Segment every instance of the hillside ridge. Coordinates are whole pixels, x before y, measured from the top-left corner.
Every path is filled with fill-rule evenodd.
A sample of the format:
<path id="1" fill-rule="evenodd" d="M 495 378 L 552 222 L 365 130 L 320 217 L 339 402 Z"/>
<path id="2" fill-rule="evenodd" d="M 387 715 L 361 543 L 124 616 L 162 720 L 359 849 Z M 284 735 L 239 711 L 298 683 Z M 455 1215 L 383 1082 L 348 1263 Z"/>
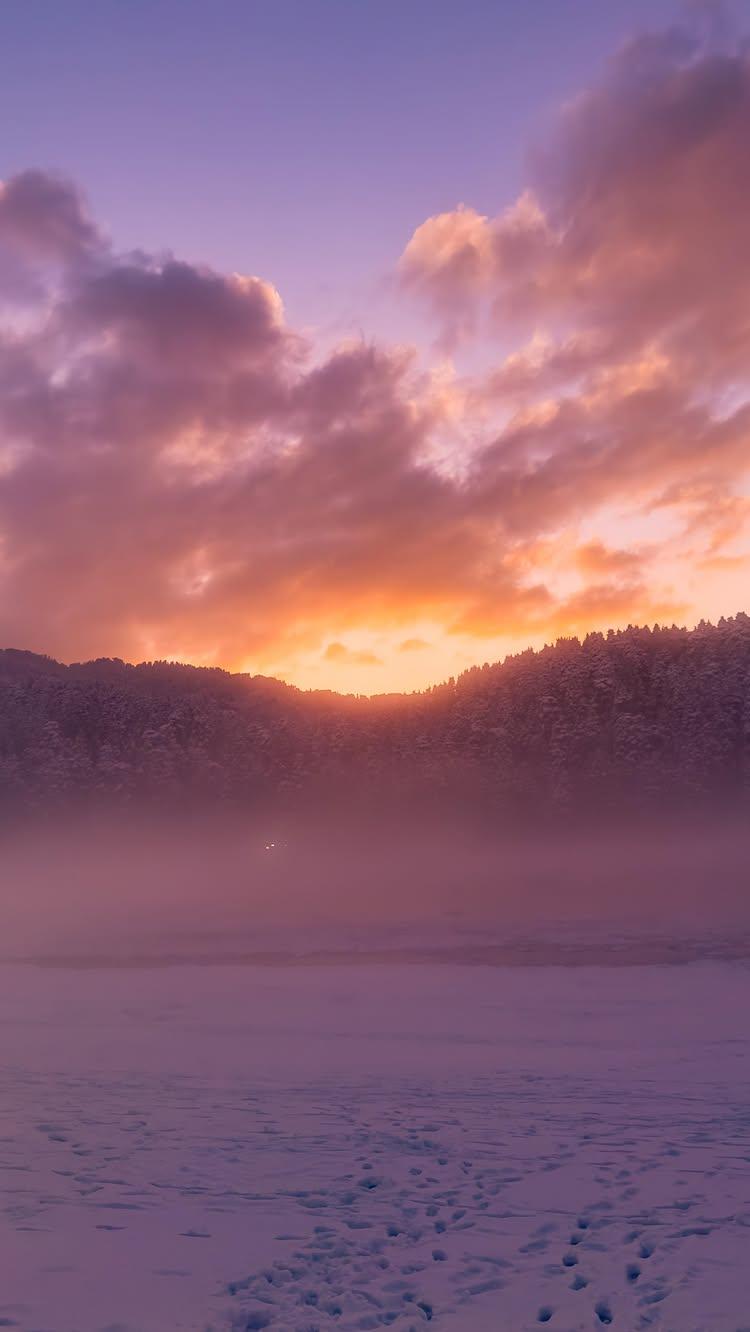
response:
<path id="1" fill-rule="evenodd" d="M 65 666 L 51 658 L 17 649 L 0 650 L 0 808 L 59 806 L 78 799 L 194 805 L 224 803 L 244 809 L 318 801 L 352 804 L 467 804 L 501 818 L 544 809 L 609 809 L 708 802 L 745 808 L 750 800 L 750 617 L 743 613 L 692 629 L 635 627 L 567 639 L 482 666 L 419 693 L 370 697 L 303 690 L 274 679 L 166 662 L 131 665 L 114 658 Z"/>

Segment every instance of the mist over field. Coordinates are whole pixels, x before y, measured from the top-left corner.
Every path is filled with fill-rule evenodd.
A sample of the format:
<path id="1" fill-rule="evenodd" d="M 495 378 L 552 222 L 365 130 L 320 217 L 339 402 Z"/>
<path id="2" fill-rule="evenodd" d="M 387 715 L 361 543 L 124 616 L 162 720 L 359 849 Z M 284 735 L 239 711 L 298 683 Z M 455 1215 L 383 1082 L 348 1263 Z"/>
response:
<path id="1" fill-rule="evenodd" d="M 706 819 L 667 825 L 641 821 L 602 826 L 492 835 L 480 821 L 377 818 L 352 820 L 318 812 L 315 818 L 288 817 L 273 824 L 235 818 L 184 822 L 140 817 L 27 825 L 2 837 L 3 879 L 0 920 L 3 957 L 124 962 L 141 960 L 204 961 L 299 959 L 320 955 L 403 956 L 489 962 L 624 960 L 627 956 L 623 938 L 653 960 L 681 960 L 717 950 L 731 957 L 750 954 L 749 830 L 744 824 Z"/>

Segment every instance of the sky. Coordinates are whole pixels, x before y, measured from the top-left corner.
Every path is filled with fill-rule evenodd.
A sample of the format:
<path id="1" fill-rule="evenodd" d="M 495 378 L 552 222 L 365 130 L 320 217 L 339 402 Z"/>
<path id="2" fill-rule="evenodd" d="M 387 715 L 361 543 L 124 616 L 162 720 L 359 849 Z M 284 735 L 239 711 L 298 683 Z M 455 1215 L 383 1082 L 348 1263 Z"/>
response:
<path id="1" fill-rule="evenodd" d="M 115 654 L 129 660 L 171 658 L 279 676 L 301 686 L 367 693 L 425 687 L 473 664 L 566 636 L 634 623 L 693 623 L 746 609 L 749 563 L 747 350 L 750 79 L 744 5 L 538 0 L 529 3 L 330 0 L 6 3 L 0 9 L 0 642 L 72 660 Z"/>

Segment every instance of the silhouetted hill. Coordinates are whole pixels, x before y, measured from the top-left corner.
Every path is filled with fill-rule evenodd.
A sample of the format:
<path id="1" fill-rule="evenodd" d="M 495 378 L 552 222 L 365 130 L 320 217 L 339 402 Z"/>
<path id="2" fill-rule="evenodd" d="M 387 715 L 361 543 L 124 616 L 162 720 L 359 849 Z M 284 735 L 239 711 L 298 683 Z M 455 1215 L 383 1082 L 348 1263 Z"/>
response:
<path id="1" fill-rule="evenodd" d="M 0 650 L 0 803 L 5 811 L 64 808 L 78 801 L 185 808 L 214 805 L 254 810 L 336 802 L 344 809 L 470 807 L 500 821 L 552 811 L 608 812 L 686 807 L 701 803 L 724 809 L 750 808 L 750 617 L 740 614 L 690 631 L 674 627 L 595 633 L 467 671 L 457 679 L 417 694 L 364 698 L 300 690 L 275 680 L 163 662 L 132 665 L 110 658 L 65 667 L 48 657 L 13 649 Z"/>

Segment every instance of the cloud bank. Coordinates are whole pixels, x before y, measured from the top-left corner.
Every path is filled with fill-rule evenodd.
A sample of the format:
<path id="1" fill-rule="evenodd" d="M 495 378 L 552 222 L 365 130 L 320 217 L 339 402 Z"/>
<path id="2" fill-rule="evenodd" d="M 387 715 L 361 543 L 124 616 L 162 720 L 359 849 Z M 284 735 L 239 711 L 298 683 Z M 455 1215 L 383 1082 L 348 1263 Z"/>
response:
<path id="1" fill-rule="evenodd" d="M 160 255 L 114 252 L 73 183 L 37 170 L 16 175 L 0 186 L 0 639 L 70 659 L 105 654 L 181 657 L 260 669 L 309 653 L 352 672 L 423 646 L 422 624 L 438 624 L 445 636 L 522 641 L 612 623 L 710 613 L 711 576 L 746 571 L 750 410 L 746 383 L 750 265 L 746 220 L 750 198 L 750 65 L 745 47 L 705 46 L 685 30 L 642 37 L 620 52 L 596 84 L 566 108 L 533 159 L 528 190 L 494 219 L 466 207 L 424 221 L 400 260 L 401 284 L 432 311 L 445 346 L 475 338 L 498 348 L 492 370 L 473 377 L 438 374 L 413 349 L 351 342 L 322 357 L 311 341 L 286 324 L 281 299 L 269 282 Z"/>

